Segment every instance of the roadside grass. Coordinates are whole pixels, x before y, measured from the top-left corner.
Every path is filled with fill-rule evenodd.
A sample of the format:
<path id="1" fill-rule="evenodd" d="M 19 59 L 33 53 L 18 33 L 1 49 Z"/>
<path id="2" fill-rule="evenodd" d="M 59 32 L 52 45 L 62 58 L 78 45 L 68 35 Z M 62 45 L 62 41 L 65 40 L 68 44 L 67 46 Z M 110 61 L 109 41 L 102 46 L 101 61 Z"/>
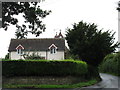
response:
<path id="1" fill-rule="evenodd" d="M 89 86 L 97 83 L 98 81 L 94 79 L 84 82 L 81 82 L 76 84 L 62 85 L 13 85 L 11 84 L 7 85 L 3 85 L 3 88 L 30 88 L 28 89 L 33 88 L 79 88 Z"/>

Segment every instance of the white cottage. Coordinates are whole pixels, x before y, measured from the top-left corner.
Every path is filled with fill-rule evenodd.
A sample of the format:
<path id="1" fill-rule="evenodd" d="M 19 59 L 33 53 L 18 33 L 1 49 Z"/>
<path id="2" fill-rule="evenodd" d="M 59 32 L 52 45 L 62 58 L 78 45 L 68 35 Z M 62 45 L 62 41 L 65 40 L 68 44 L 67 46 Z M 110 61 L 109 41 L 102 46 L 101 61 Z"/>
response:
<path id="1" fill-rule="evenodd" d="M 27 54 L 32 55 L 30 54 L 36 53 L 45 59 L 50 60 L 62 60 L 64 59 L 65 51 L 65 40 L 62 38 L 58 38 L 58 37 L 56 38 L 49 38 L 33 39 L 11 39 L 11 41 L 9 47 L 9 57 L 12 61 L 13 59 L 17 60 L 20 59 L 24 59 L 23 54 Z"/>

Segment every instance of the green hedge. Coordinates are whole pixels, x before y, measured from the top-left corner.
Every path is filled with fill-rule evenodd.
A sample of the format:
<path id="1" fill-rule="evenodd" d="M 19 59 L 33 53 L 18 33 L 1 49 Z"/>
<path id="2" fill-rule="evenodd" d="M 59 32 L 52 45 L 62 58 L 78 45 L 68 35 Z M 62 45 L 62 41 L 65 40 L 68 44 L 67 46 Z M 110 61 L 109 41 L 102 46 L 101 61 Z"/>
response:
<path id="1" fill-rule="evenodd" d="M 87 65 L 86 63 L 82 61 L 66 60 L 57 61 L 45 60 L 24 60 L 26 61 L 22 60 L 5 60 L 7 61 L 2 61 L 3 72 L 2 74 L 7 77 L 8 76 L 65 76 L 69 75 L 78 76 L 82 75 L 81 76 L 85 74 L 86 72 L 87 74 Z"/>
<path id="2" fill-rule="evenodd" d="M 120 64 L 119 66 L 120 60 L 120 51 L 119 53 L 111 54 L 107 55 L 104 59 L 101 65 L 100 66 L 100 71 L 102 72 L 109 73 L 113 74 L 118 75 L 120 76 Z"/>

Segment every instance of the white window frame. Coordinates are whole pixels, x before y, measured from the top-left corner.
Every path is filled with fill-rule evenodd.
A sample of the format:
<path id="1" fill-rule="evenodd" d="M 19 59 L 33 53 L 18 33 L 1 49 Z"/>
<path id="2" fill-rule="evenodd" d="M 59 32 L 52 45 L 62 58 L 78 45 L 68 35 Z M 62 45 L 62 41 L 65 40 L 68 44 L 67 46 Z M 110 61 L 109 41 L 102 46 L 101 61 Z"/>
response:
<path id="1" fill-rule="evenodd" d="M 52 44 L 49 48 L 50 52 L 50 54 L 55 54 L 57 51 L 58 46 L 57 48 L 56 45 Z"/>
<path id="2" fill-rule="evenodd" d="M 22 49 L 17 49 L 17 54 L 22 55 L 23 53 Z"/>
<path id="3" fill-rule="evenodd" d="M 51 47 L 50 52 L 51 54 L 55 54 L 57 51 L 55 47 Z"/>
<path id="4" fill-rule="evenodd" d="M 17 54 L 22 55 L 23 54 L 23 50 L 25 48 L 20 44 L 16 47 L 17 53 Z M 21 47 L 21 49 L 18 48 Z"/>

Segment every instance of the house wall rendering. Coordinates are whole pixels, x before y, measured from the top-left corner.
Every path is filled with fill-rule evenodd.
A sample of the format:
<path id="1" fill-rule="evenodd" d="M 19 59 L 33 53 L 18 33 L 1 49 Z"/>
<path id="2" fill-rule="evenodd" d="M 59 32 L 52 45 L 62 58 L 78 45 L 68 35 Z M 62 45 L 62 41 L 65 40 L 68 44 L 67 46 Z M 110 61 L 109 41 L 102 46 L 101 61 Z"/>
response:
<path id="1" fill-rule="evenodd" d="M 38 51 L 36 52 L 32 51 L 34 52 L 31 51 L 29 52 L 23 52 L 23 54 L 32 55 L 33 53 L 37 54 L 42 57 L 43 57 L 48 60 L 64 60 L 64 51 L 57 51 L 56 53 L 52 54 L 51 55 L 50 51 Z M 16 52 L 18 51 L 14 51 L 9 53 L 10 55 L 10 59 L 13 60 L 23 59 L 25 58 Z"/>
<path id="2" fill-rule="evenodd" d="M 14 50 L 13 52 L 9 52 L 9 59 L 13 60 L 24 59 L 23 56 L 19 55 L 16 50 L 16 53 Z"/>
<path id="3" fill-rule="evenodd" d="M 56 53 L 52 54 L 51 55 L 50 51 L 48 51 L 48 58 L 46 59 L 51 60 L 64 60 L 64 51 L 57 51 Z"/>

